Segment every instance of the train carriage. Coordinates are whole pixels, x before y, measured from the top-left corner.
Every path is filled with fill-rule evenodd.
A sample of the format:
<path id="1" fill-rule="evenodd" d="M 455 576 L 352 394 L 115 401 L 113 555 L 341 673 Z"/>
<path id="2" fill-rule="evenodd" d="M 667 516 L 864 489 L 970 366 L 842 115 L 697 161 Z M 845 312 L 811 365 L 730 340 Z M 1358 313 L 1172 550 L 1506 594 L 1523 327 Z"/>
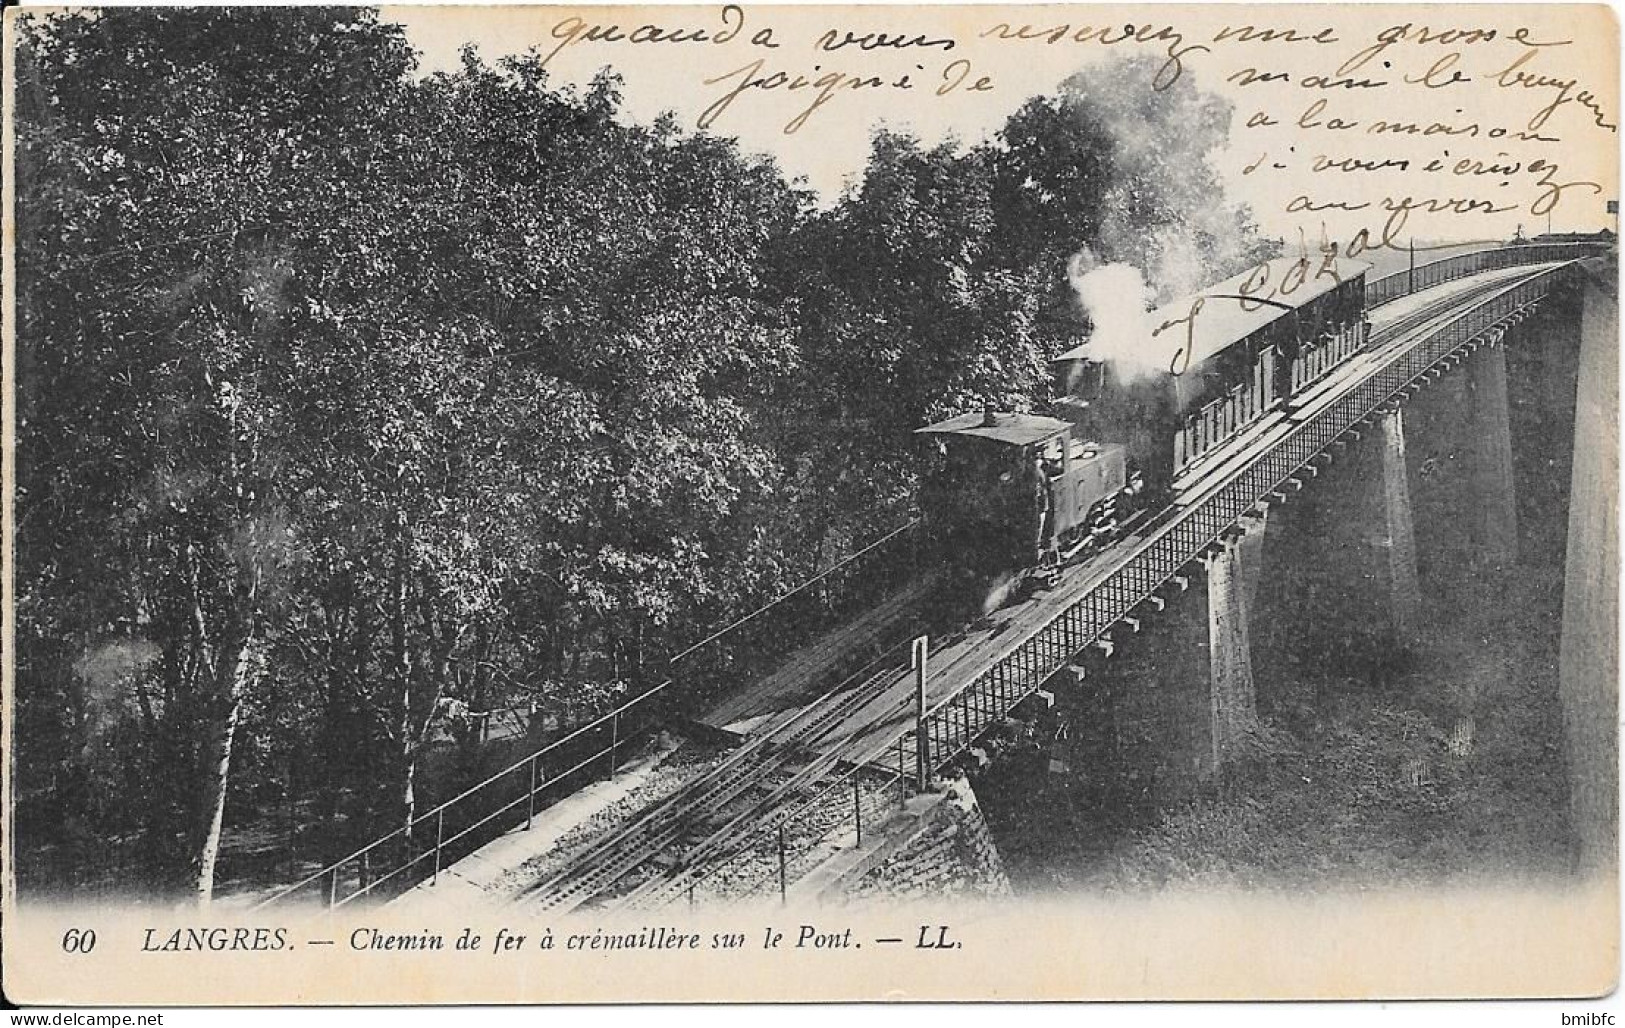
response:
<path id="1" fill-rule="evenodd" d="M 1366 263 L 1343 259 L 1280 259 L 1260 263 L 1197 294 L 1162 306 L 1145 316 L 1145 337 L 1133 353 L 1098 361 L 1089 342 L 1053 358 L 1057 382 L 1071 385 L 1056 399 L 1056 413 L 1077 423 L 1086 436 L 1128 442 L 1130 458 L 1139 465 L 1154 497 L 1165 495 L 1177 475 L 1274 410 L 1278 410 L 1364 347 L 1369 333 L 1364 315 Z"/>
<path id="2" fill-rule="evenodd" d="M 1117 347 L 1113 360 L 1101 360 L 1088 342 L 1054 359 L 1058 387 L 1052 416 L 988 412 L 958 415 L 916 431 L 937 443 L 922 483 L 921 506 L 929 535 L 952 561 L 984 578 L 1012 574 L 1053 578 L 1061 563 L 1082 550 L 1111 541 L 1136 510 L 1159 507 L 1169 499 L 1176 476 L 1216 452 L 1221 445 L 1292 402 L 1365 346 L 1370 332 L 1364 313 L 1366 264 L 1348 260 L 1271 260 L 1146 315 L 1144 337 L 1130 354 Z"/>

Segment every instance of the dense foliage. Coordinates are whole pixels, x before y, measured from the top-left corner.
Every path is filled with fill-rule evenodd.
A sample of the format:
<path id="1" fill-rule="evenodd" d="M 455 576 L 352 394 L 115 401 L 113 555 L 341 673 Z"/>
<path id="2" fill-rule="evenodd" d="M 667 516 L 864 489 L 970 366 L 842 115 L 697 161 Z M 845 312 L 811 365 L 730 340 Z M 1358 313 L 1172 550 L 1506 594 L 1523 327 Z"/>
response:
<path id="1" fill-rule="evenodd" d="M 1223 139 L 1229 112 L 1185 83 L 1131 111 L 1102 106 L 1084 75 L 1016 112 L 998 141 L 969 149 L 880 132 L 863 180 L 826 210 L 727 140 L 622 118 L 613 75 L 580 90 L 555 88 L 532 57 L 487 64 L 470 52 L 456 73 L 420 77 L 401 32 L 366 10 L 254 8 L 57 14 L 25 21 L 18 70 L 17 729 L 19 844 L 56 877 L 37 886 L 85 888 L 117 871 L 157 888 L 213 893 L 222 839 L 298 802 L 324 853 L 411 820 L 424 746 L 446 732 L 478 745 L 457 714 L 524 704 L 565 722 L 660 680 L 665 656 L 905 518 L 912 492 L 910 431 L 930 418 L 988 403 L 1022 409 L 1045 396 L 1044 360 L 1087 328 L 1066 287 L 1066 261 L 1077 251 L 1159 267 L 1177 253 L 1218 277 L 1255 253 L 1251 229 L 1228 208 L 1205 157 Z M 1160 157 L 1136 141 L 1177 119 L 1184 150 Z"/>

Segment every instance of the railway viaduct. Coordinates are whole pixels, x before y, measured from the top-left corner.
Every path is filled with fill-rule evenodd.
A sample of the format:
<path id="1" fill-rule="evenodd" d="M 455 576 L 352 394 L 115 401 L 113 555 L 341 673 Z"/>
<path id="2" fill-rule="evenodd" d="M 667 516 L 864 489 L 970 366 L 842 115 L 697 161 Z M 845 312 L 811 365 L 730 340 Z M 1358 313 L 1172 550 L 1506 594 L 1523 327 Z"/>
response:
<path id="1" fill-rule="evenodd" d="M 660 692 L 680 685 L 680 676 L 423 815 L 403 863 L 379 874 L 386 838 L 283 891 L 340 905 L 410 889 L 400 903 L 462 903 L 474 892 L 558 914 L 586 904 L 645 907 L 758 892 L 786 900 L 898 888 L 1007 890 L 996 847 L 965 778 L 996 776 L 1014 738 L 1030 751 L 1036 734 L 1049 779 L 1111 777 L 1154 809 L 1209 790 L 1268 737 L 1270 717 L 1294 703 L 1336 702 L 1336 695 L 1301 696 L 1292 687 L 1310 662 L 1339 670 L 1342 690 L 1380 685 L 1428 658 L 1441 668 L 1422 698 L 1442 760 L 1472 754 L 1489 703 L 1513 688 L 1555 692 L 1579 863 L 1592 870 L 1613 867 L 1616 831 L 1618 342 L 1614 260 L 1596 245 L 1513 246 L 1449 259 L 1369 284 L 1373 343 L 1284 412 L 1245 427 L 1181 482 L 1171 509 L 1039 593 L 913 655 L 905 638 L 838 684 L 774 674 L 718 706 L 709 725 L 732 743 L 646 796 L 626 782 L 581 787 L 582 768 L 654 769 L 672 747 L 633 752 L 660 724 Z M 532 821 L 547 816 L 601 828 L 531 833 Z M 876 633 L 832 637 L 825 648 L 878 648 Z"/>
<path id="2" fill-rule="evenodd" d="M 1395 772 L 1425 784 L 1439 763 L 1465 763 L 1484 720 L 1494 723 L 1505 700 L 1558 711 L 1578 871 L 1609 871 L 1616 863 L 1617 600 L 1618 326 L 1611 267 L 1598 264 L 1554 284 L 1540 303 L 1466 342 L 1324 451 L 1215 540 L 1145 615 L 1115 633 L 1110 658 L 1098 647 L 1074 657 L 1039 693 L 1043 756 L 1036 772 L 1069 790 L 1109 777 L 1114 803 L 1138 804 L 1148 816 L 1223 786 L 1229 765 L 1270 747 L 1267 712 L 1287 718 L 1294 704 L 1320 709 L 1338 699 L 1304 689 L 1306 678 L 1354 691 L 1408 688 L 1407 704 L 1424 710 L 1433 730 Z M 1003 875 L 979 825 L 948 815 L 892 860 L 891 886 L 941 880 L 942 837 L 956 838 L 962 886 L 984 889 Z M 1025 792 L 1051 785 L 995 762 L 971 779 Z M 877 875 L 860 863 L 851 888 L 861 894 Z"/>
<path id="3" fill-rule="evenodd" d="M 1616 595 L 1617 333 L 1612 292 L 1582 274 L 1555 289 L 1529 316 L 1464 348 L 1424 377 L 1425 385 L 1347 434 L 1204 554 L 1184 591 L 1169 595 L 1166 611 L 1121 637 L 1112 660 L 1091 660 L 1071 689 L 1055 689 L 1062 732 L 1088 736 L 1057 763 L 1068 771 L 1104 754 L 1114 756 L 1152 807 L 1193 796 L 1259 740 L 1261 709 L 1314 698 L 1280 695 L 1312 665 L 1339 667 L 1346 689 L 1378 687 L 1435 657 L 1431 696 L 1416 697 L 1438 727 L 1437 752 L 1465 758 L 1474 746 L 1480 691 L 1501 694 L 1520 676 L 1540 688 L 1540 665 L 1556 665 L 1567 750 L 1574 824 L 1582 827 L 1581 860 L 1610 863 L 1616 816 L 1607 764 L 1613 760 Z"/>

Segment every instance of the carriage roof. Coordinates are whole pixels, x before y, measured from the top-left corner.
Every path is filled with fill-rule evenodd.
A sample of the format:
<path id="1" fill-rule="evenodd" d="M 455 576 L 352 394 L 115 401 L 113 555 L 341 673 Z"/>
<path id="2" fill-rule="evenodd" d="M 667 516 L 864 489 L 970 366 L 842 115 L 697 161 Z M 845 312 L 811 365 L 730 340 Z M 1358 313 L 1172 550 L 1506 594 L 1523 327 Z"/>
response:
<path id="1" fill-rule="evenodd" d="M 916 435 L 950 435 L 982 438 L 1009 445 L 1024 446 L 1045 441 L 1066 431 L 1071 426 L 1069 421 L 1040 415 L 1000 413 L 989 416 L 983 413 L 967 413 L 915 430 Z"/>
<path id="2" fill-rule="evenodd" d="M 1147 314 L 1143 359 L 1153 366 L 1168 367 L 1183 347 L 1190 346 L 1190 364 L 1197 364 L 1263 328 L 1290 312 L 1365 274 L 1370 264 L 1345 258 L 1326 259 L 1282 258 L 1256 264 L 1242 273 L 1212 284 L 1198 293 L 1160 306 Z M 1091 359 L 1090 344 L 1085 343 L 1051 359 L 1055 362 Z M 1199 300 L 1201 305 L 1193 320 L 1192 313 Z"/>

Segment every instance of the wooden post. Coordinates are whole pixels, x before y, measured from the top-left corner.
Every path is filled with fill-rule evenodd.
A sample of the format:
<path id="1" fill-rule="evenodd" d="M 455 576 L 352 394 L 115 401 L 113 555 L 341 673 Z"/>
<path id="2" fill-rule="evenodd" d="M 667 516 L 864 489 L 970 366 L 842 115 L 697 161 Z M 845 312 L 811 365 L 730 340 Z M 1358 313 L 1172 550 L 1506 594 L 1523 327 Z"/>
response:
<path id="1" fill-rule="evenodd" d="M 531 830 L 534 814 L 534 805 L 537 783 L 537 758 L 533 755 L 530 764 L 530 785 L 527 800 L 527 812 L 526 831 Z"/>
<path id="2" fill-rule="evenodd" d="M 854 809 L 856 836 L 856 846 L 861 847 L 862 843 L 862 823 L 860 782 L 855 775 L 853 781 Z"/>
<path id="3" fill-rule="evenodd" d="M 781 898 L 781 905 L 785 905 L 787 901 L 787 883 L 785 826 L 781 824 L 778 829 L 777 843 L 778 841 L 779 882 Z"/>
<path id="4" fill-rule="evenodd" d="M 618 744 L 618 721 L 619 713 L 617 710 L 612 716 L 612 738 L 609 750 L 610 766 L 610 773 L 613 774 L 616 769 L 616 751 Z"/>
<path id="5" fill-rule="evenodd" d="M 336 903 L 336 898 L 338 871 L 338 865 L 334 865 L 329 874 L 328 901 L 327 905 L 330 910 L 333 909 Z"/>
<path id="6" fill-rule="evenodd" d="M 441 864 L 441 850 L 443 835 L 443 824 L 444 812 L 443 807 L 437 814 L 437 829 L 434 859 L 434 870 L 430 885 L 436 885 Z"/>
<path id="7" fill-rule="evenodd" d="M 916 787 L 921 793 L 926 790 L 929 778 L 930 743 L 927 731 L 926 704 L 926 687 L 929 645 L 928 636 L 922 635 L 915 638 L 912 645 L 912 665 L 916 673 Z"/>

